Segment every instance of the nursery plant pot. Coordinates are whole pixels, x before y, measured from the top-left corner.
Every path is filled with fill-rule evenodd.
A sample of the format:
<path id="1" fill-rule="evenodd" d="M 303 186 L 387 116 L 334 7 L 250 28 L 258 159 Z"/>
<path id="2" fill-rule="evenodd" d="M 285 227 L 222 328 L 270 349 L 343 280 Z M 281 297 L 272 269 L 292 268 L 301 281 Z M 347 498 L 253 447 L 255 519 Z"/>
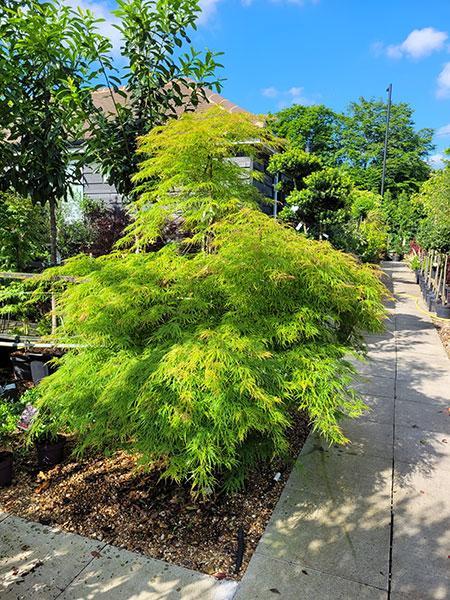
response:
<path id="1" fill-rule="evenodd" d="M 12 353 L 10 359 L 13 367 L 13 371 L 16 378 L 20 380 L 31 381 L 32 379 L 31 369 L 30 362 L 26 354 Z"/>
<path id="2" fill-rule="evenodd" d="M 12 452 L 6 451 L 0 451 L 0 487 L 3 487 L 11 485 L 13 473 L 13 456 Z"/>
<path id="3" fill-rule="evenodd" d="M 49 353 L 29 352 L 22 352 L 18 351 L 11 354 L 11 360 L 16 378 L 20 380 L 33 381 L 36 385 L 46 376 L 54 372 L 55 368 L 50 362 L 55 355 Z"/>
<path id="4" fill-rule="evenodd" d="M 427 307 L 429 312 L 433 312 L 435 309 L 435 305 L 436 297 L 434 293 L 435 292 L 430 292 L 427 294 L 426 301 Z"/>
<path id="5" fill-rule="evenodd" d="M 437 303 L 436 306 L 436 316 L 442 318 L 446 319 L 450 319 L 450 304 L 443 305 L 442 303 Z"/>
<path id="6" fill-rule="evenodd" d="M 420 271 L 417 269 L 415 270 L 416 284 L 419 284 L 420 282 Z"/>
<path id="7" fill-rule="evenodd" d="M 45 470 L 52 468 L 63 461 L 64 455 L 64 451 L 66 440 L 63 436 L 59 436 L 59 438 L 55 441 L 43 440 L 36 442 L 38 469 Z"/>

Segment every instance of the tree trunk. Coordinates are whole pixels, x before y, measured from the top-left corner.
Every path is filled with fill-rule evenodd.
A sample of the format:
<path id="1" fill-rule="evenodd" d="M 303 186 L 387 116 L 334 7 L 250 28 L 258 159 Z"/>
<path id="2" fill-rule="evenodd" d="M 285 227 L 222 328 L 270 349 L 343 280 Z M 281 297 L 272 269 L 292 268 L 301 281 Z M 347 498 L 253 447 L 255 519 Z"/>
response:
<path id="1" fill-rule="evenodd" d="M 49 201 L 50 223 L 50 256 L 51 266 L 55 266 L 57 263 L 57 234 L 56 211 L 56 202 L 54 198 L 50 198 Z M 54 292 L 52 290 L 51 299 L 51 331 L 53 335 L 56 330 L 57 325 L 56 306 L 56 300 Z"/>
<path id="2" fill-rule="evenodd" d="M 49 200 L 50 224 L 50 261 L 52 266 L 57 265 L 57 234 L 56 211 L 56 202 L 53 198 Z"/>

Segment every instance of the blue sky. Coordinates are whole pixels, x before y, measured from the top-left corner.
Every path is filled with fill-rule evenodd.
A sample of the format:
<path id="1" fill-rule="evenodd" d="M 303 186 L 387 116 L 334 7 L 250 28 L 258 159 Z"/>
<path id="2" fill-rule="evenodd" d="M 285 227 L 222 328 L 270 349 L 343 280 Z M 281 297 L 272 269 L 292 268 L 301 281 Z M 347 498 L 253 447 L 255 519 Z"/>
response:
<path id="1" fill-rule="evenodd" d="M 272 112 L 294 103 L 323 103 L 337 110 L 344 110 L 349 102 L 360 97 L 383 97 L 388 83 L 394 83 L 394 101 L 408 101 L 414 108 L 417 127 L 431 127 L 439 131 L 435 138 L 437 155 L 450 145 L 450 0 L 201 0 L 204 11 L 193 39 L 195 47 L 223 51 L 224 75 L 227 80 L 224 85 L 223 96 L 253 112 Z M 107 7 L 114 6 L 114 0 L 68 0 L 73 4 L 89 5 L 108 18 Z"/>

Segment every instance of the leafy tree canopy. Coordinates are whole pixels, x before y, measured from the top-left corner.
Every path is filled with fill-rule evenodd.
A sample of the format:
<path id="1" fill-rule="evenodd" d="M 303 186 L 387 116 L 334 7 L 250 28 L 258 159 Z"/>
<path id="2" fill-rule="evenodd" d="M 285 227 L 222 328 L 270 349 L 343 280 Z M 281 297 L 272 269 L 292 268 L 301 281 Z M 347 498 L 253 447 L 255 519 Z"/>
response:
<path id="1" fill-rule="evenodd" d="M 47 224 L 47 215 L 43 209 L 34 207 L 31 200 L 21 197 L 13 193 L 0 192 L 0 270 L 23 271 L 35 260 L 47 258 L 48 253 L 49 235 Z"/>
<path id="2" fill-rule="evenodd" d="M 367 100 L 361 97 L 358 102 L 352 103 L 346 116 L 342 133 L 342 148 L 338 153 L 339 160 L 349 168 L 357 186 L 377 192 L 380 187 L 386 126 L 387 104 L 380 100 Z M 433 131 L 429 129 L 415 130 L 412 109 L 407 103 L 392 103 L 387 166 L 386 188 L 396 195 L 402 191 L 417 191 L 421 183 L 430 176 L 430 168 L 426 161 L 426 157 L 433 148 L 432 141 Z"/>
<path id="3" fill-rule="evenodd" d="M 268 167 L 268 172 L 274 175 L 281 174 L 280 189 L 284 194 L 288 194 L 294 189 L 300 190 L 304 185 L 303 180 L 313 172 L 321 169 L 323 165 L 321 160 L 315 155 L 309 153 L 299 148 L 291 147 L 284 152 L 275 154 L 271 156 Z"/>
<path id="4" fill-rule="evenodd" d="M 114 106 L 114 114 L 109 114 L 96 108 L 90 92 L 80 97 L 90 105 L 87 114 L 89 135 L 88 140 L 88 151 L 93 163 L 98 164 L 103 173 L 121 194 L 129 196 L 133 190 L 132 177 L 137 171 L 137 139 L 181 112 L 194 109 L 206 96 L 208 89 L 221 90 L 221 80 L 216 77 L 216 70 L 222 66 L 218 61 L 219 53 L 197 51 L 191 44 L 190 36 L 201 11 L 198 0 L 117 0 L 118 8 L 113 12 L 119 19 L 118 29 L 122 35 L 121 57 L 119 62 L 125 65 L 118 72 L 108 47 L 103 48 L 98 45 L 98 36 L 92 40 L 91 50 L 98 55 L 103 71 L 103 79 L 109 89 Z"/>
<path id="5" fill-rule="evenodd" d="M 327 228 L 329 225 L 345 218 L 345 211 L 349 206 L 353 183 L 350 177 L 343 171 L 336 168 L 328 167 L 322 170 L 314 172 L 304 179 L 303 183 L 304 189 L 300 190 L 295 190 L 288 196 L 286 209 L 283 210 L 282 215 L 295 223 L 303 223 L 305 231 L 314 237 L 320 237 L 326 232 L 328 236 Z"/>
<path id="6" fill-rule="evenodd" d="M 269 124 L 273 132 L 280 137 L 287 139 L 292 147 L 301 149 L 307 152 L 315 154 L 328 164 L 334 164 L 336 155 L 340 147 L 342 123 L 342 116 L 323 105 L 304 106 L 300 105 L 294 105 L 279 112 L 271 117 Z"/>
<path id="7" fill-rule="evenodd" d="M 2 83 L 0 101 L 0 190 L 13 189 L 24 197 L 30 197 L 34 203 L 50 204 L 52 238 L 51 259 L 56 263 L 56 204 L 71 193 L 73 183 L 80 180 L 80 157 L 72 143 L 81 137 L 85 117 L 74 104 L 66 101 L 72 90 L 93 85 L 99 74 L 97 55 L 92 53 L 90 44 L 99 39 L 94 30 L 96 22 L 89 13 L 76 12 L 57 0 L 43 3 L 36 0 L 28 0 L 0 8 L 0 78 Z M 99 43 L 104 46 L 106 42 L 100 39 Z"/>
<path id="8" fill-rule="evenodd" d="M 450 252 L 450 167 L 446 166 L 442 171 L 436 171 L 428 181 L 424 183 L 420 192 L 416 197 L 416 201 L 423 210 L 425 217 L 420 224 L 417 240 L 424 248 L 437 250 L 443 252 Z"/>
<path id="9" fill-rule="evenodd" d="M 208 494 L 219 481 L 229 489 L 241 485 L 246 468 L 260 458 L 281 454 L 286 448 L 286 433 L 293 411 L 306 411 L 314 428 L 332 442 L 346 442 L 338 422 L 342 415 L 359 416 L 364 406 L 351 386 L 353 369 L 346 359 L 348 352 L 361 347 L 361 331 L 380 331 L 384 311 L 381 301 L 384 289 L 376 271 L 335 250 L 328 243 L 309 240 L 254 208 L 252 186 L 230 162 L 240 141 L 259 140 L 260 131 L 245 118 L 221 112 L 221 126 L 217 111 L 186 116 L 146 135 L 141 144 L 142 153 L 149 151 L 137 179 L 143 182 L 143 198 L 128 234 L 137 236 L 141 247 L 163 234 L 167 221 L 179 216 L 191 240 L 174 240 L 156 252 L 118 252 L 96 259 L 83 256 L 73 259 L 55 272 L 73 275 L 78 283 L 68 284 L 60 299 L 63 318 L 58 335 L 79 341 L 81 347 L 66 354 L 58 370 L 40 383 L 40 421 L 53 410 L 54 426 L 78 433 L 79 448 L 124 449 L 140 454 L 143 466 L 157 462 L 165 468 L 164 476 L 191 483 L 194 493 Z"/>

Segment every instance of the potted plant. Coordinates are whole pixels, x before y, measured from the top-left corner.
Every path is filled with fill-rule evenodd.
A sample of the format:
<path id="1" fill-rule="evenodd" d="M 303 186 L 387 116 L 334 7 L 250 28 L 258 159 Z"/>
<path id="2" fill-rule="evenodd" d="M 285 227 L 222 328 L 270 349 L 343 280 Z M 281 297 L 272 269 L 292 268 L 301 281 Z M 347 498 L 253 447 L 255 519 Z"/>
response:
<path id="1" fill-rule="evenodd" d="M 13 474 L 13 453 L 10 449 L 10 441 L 13 434 L 16 430 L 17 422 L 19 416 L 13 402 L 4 399 L 0 399 L 0 487 L 11 485 Z"/>
<path id="2" fill-rule="evenodd" d="M 49 411 L 38 411 L 33 419 L 28 432 L 28 442 L 34 444 L 36 448 L 38 465 L 39 469 L 44 470 L 52 468 L 63 461 L 66 438 L 57 431 L 55 424 L 55 420 Z M 26 393 L 28 394 L 33 393 L 33 404 L 39 395 L 38 388 L 33 388 Z"/>
<path id="3" fill-rule="evenodd" d="M 416 279 L 416 283 L 419 284 L 420 280 L 420 275 L 421 263 L 419 258 L 416 253 L 411 259 L 410 264 L 411 269 L 415 272 Z"/>

